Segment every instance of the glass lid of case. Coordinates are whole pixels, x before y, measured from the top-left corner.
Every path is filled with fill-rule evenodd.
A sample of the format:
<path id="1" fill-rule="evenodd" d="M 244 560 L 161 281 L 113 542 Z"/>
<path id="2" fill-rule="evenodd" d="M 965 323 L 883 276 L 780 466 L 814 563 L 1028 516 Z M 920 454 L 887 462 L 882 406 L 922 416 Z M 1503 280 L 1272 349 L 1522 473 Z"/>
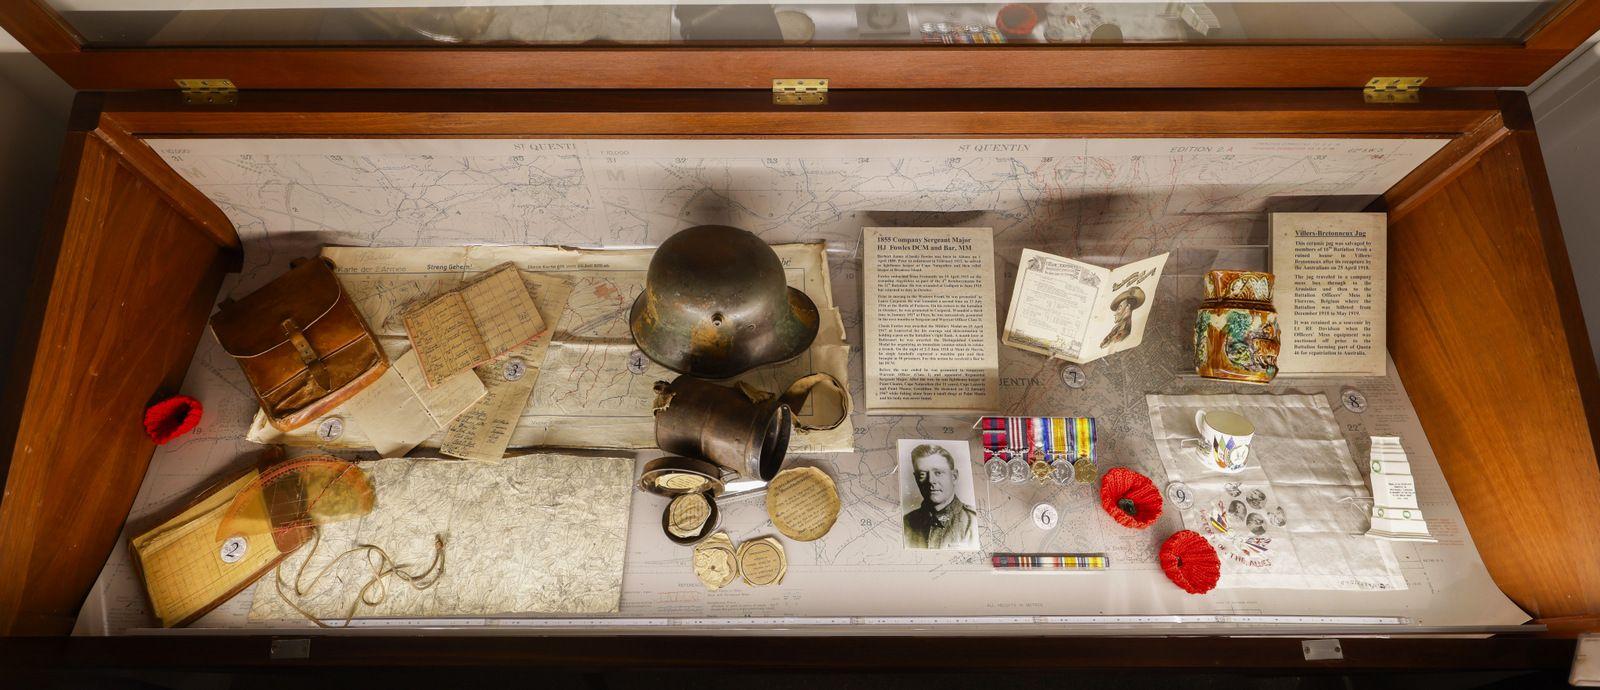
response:
<path id="1" fill-rule="evenodd" d="M 1562 2 L 1546 0 L 1446 0 L 1346 2 L 1303 1 L 974 3 L 970 2 L 904 2 L 865 4 L 820 0 L 798 4 L 763 4 L 736 0 L 698 4 L 663 4 L 649 1 L 605 3 L 511 0 L 456 3 L 434 0 L 48 0 L 91 47 L 232 46 L 374 46 L 627 44 L 631 45 L 806 44 L 810 45 L 1176 43 L 1290 42 L 1295 43 L 1359 42 L 1412 43 L 1517 41 Z"/>

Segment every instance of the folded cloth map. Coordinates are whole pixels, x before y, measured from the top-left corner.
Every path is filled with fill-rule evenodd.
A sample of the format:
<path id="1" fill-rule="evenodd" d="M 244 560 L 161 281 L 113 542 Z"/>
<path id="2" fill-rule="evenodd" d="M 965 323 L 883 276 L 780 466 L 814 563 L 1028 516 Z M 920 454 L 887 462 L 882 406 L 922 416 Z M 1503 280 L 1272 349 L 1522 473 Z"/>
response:
<path id="1" fill-rule="evenodd" d="M 323 526 L 318 549 L 302 548 L 282 562 L 279 574 L 269 573 L 256 588 L 250 616 L 253 620 L 301 620 L 301 615 L 281 597 L 273 579 L 280 574 L 288 593 L 303 566 L 306 596 L 295 602 L 309 613 L 325 620 L 342 621 L 374 573 L 365 553 L 339 559 L 340 554 L 367 544 L 379 547 L 406 570 L 422 571 L 435 559 L 435 536 L 443 538 L 443 569 L 431 587 L 416 590 L 392 577 L 382 584 L 381 604 L 356 606 L 355 617 L 424 617 L 534 613 L 552 614 L 607 613 L 619 610 L 635 463 L 629 458 L 536 454 L 491 461 L 395 458 L 362 464 L 378 498 L 373 511 L 362 518 Z M 326 567 L 330 571 L 312 586 L 314 577 Z"/>

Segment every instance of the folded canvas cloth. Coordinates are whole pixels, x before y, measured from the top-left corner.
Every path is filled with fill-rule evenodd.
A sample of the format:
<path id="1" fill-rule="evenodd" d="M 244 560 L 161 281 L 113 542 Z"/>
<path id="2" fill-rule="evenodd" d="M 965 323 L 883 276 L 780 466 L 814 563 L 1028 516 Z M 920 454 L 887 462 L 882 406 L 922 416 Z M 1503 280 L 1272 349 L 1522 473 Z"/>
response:
<path id="1" fill-rule="evenodd" d="M 1147 396 L 1154 438 L 1169 480 L 1187 483 L 1193 497 L 1193 506 L 1181 512 L 1185 527 L 1204 535 L 1216 547 L 1224 565 L 1220 588 L 1286 588 L 1363 591 L 1406 588 L 1406 584 L 1390 544 L 1366 536 L 1371 495 L 1324 396 L 1317 395 L 1231 395 Z M 1256 431 L 1245 470 L 1230 475 L 1202 463 L 1194 444 L 1183 441 L 1200 436 L 1194 424 L 1197 411 L 1235 411 L 1252 421 Z"/>

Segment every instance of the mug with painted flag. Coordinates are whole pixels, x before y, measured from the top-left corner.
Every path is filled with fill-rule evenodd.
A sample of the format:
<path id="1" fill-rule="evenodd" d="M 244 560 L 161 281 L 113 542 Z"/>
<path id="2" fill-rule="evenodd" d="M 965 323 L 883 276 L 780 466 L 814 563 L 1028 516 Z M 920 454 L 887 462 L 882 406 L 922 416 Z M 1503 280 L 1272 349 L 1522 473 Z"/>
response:
<path id="1" fill-rule="evenodd" d="M 1223 410 L 1202 410 L 1196 413 L 1195 422 L 1200 438 L 1186 439 L 1185 445 L 1193 444 L 1197 446 L 1196 451 L 1197 457 L 1207 468 L 1227 473 L 1235 473 L 1243 470 L 1249 457 L 1250 444 L 1254 438 L 1255 426 L 1245 417 L 1237 413 Z"/>

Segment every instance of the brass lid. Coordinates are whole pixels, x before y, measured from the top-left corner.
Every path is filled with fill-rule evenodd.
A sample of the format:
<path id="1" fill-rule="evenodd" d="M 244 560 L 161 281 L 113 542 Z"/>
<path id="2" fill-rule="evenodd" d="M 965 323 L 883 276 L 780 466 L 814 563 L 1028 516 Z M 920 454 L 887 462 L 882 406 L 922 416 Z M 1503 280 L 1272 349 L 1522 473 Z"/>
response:
<path id="1" fill-rule="evenodd" d="M 721 468 L 709 462 L 689 458 L 671 456 L 649 461 L 644 467 L 639 482 L 639 488 L 649 493 L 670 497 L 690 493 L 709 493 L 713 496 L 720 495 L 724 489 Z"/>

